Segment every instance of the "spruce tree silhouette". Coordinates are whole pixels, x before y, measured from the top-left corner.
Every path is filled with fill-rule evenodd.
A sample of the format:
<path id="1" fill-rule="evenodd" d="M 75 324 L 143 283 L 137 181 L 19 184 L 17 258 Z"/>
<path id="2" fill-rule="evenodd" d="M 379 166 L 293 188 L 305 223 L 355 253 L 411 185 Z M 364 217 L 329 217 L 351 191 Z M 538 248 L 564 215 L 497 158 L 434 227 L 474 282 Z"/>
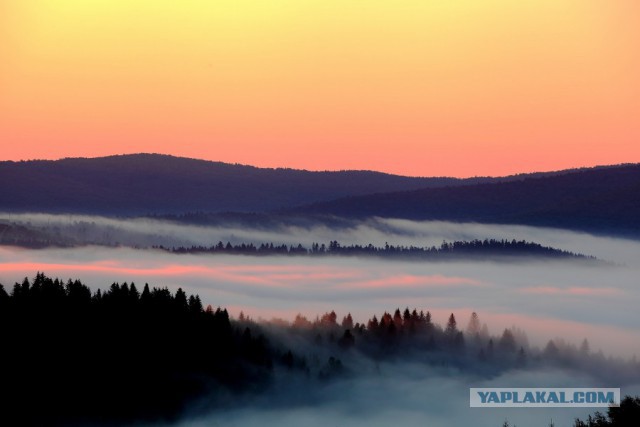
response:
<path id="1" fill-rule="evenodd" d="M 17 425 L 72 425 L 132 422 L 136 420 L 171 420 L 179 416 L 186 402 L 216 387 L 239 389 L 262 382 L 270 375 L 271 355 L 265 336 L 245 341 L 235 340 L 228 312 L 224 309 L 203 311 L 200 297 L 192 295 L 188 297 L 180 288 L 174 296 L 167 288 L 150 288 L 147 284 L 140 295 L 134 283 L 113 283 L 106 292 L 99 290 L 94 293 L 78 280 L 65 283 L 51 279 L 38 272 L 32 282 L 27 278 L 14 285 L 11 295 L 0 287 L 0 317 L 5 325 L 12 325 L 3 336 L 3 347 L 12 350 L 0 352 L 0 366 L 12 366 L 4 370 L 0 388 L 0 400 L 3 404 L 0 425 L 7 421 Z M 247 355 L 240 351 L 241 345 L 252 349 Z"/>
<path id="2" fill-rule="evenodd" d="M 607 412 L 607 416 L 598 411 L 591 415 L 589 415 L 585 421 L 578 419 L 575 420 L 574 427 L 637 427 L 640 423 L 640 396 L 625 396 L 621 401 L 619 407 L 610 406 Z"/>

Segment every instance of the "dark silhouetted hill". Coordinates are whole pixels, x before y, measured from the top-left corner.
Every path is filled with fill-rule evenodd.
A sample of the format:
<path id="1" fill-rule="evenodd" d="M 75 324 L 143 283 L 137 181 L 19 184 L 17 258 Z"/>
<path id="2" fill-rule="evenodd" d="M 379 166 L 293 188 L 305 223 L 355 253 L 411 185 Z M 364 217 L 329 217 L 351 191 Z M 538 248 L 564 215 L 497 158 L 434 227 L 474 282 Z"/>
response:
<path id="1" fill-rule="evenodd" d="M 93 158 L 71 158 L 59 160 L 5 161 L 0 163 L 0 212 L 41 212 L 136 216 L 150 214 L 159 215 L 232 212 L 241 213 L 270 211 L 346 197 L 385 192 L 407 191 L 428 188 L 456 186 L 488 182 L 520 180 L 525 177 L 563 174 L 567 171 L 524 174 L 498 178 L 478 177 L 463 179 L 444 177 L 417 178 L 394 175 L 371 171 L 332 171 L 316 172 L 303 170 L 262 168 L 154 154 L 136 154 Z"/>
<path id="2" fill-rule="evenodd" d="M 434 188 L 413 191 L 393 192 L 343 198 L 336 201 L 317 203 L 289 211 L 296 214 L 334 215 L 349 218 L 361 218 L 375 216 L 401 218 L 417 220 L 447 220 L 451 221 L 533 225 L 602 232 L 640 235 L 640 164 L 570 171 L 564 174 L 538 177 L 525 177 L 518 181 L 479 184 L 454 187 Z"/>
<path id="3" fill-rule="evenodd" d="M 85 213 L 108 215 L 172 214 L 197 211 L 216 212 L 233 211 L 244 212 L 265 211 L 343 197 L 385 191 L 409 190 L 433 186 L 454 185 L 464 181 L 453 178 L 420 178 L 400 176 L 368 171 L 312 172 L 302 170 L 261 168 L 153 154 L 138 154 L 93 158 L 72 158 L 53 161 L 40 160 L 15 162 L 0 162 L 0 211 L 22 212 Z"/>
<path id="4" fill-rule="evenodd" d="M 367 171 L 313 172 L 301 170 L 260 168 L 153 154 L 137 154 L 88 159 L 78 158 L 49 161 L 0 162 L 0 212 L 38 212 L 136 216 L 141 215 L 177 215 L 184 220 L 205 223 L 225 220 L 232 211 L 232 217 L 254 222 L 269 219 L 305 218 L 315 220 L 332 217 L 359 218 L 374 216 L 427 220 L 467 221 L 548 226 L 591 231 L 640 235 L 640 165 L 625 165 L 519 175 L 497 178 L 414 178 Z M 247 217 L 248 213 L 260 213 L 259 218 Z"/>

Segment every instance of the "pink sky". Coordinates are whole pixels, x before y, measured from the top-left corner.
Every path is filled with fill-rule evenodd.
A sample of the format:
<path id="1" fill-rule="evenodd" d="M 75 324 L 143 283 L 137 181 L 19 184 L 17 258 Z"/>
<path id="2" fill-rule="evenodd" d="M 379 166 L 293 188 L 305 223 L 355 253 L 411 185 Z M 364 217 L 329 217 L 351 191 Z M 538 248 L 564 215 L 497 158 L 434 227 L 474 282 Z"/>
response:
<path id="1" fill-rule="evenodd" d="M 372 169 L 408 175 L 435 176 L 499 175 L 529 171 L 640 161 L 640 3 L 633 0 L 605 1 L 541 0 L 534 2 L 456 0 L 449 2 L 409 1 L 398 3 L 374 0 L 364 8 L 357 2 L 280 0 L 272 2 L 239 1 L 205 2 L 195 1 L 80 2 L 71 0 L 25 0 L 0 3 L 0 136 L 3 160 L 89 156 L 144 152 L 153 152 L 270 167 L 283 166 L 316 170 Z"/>

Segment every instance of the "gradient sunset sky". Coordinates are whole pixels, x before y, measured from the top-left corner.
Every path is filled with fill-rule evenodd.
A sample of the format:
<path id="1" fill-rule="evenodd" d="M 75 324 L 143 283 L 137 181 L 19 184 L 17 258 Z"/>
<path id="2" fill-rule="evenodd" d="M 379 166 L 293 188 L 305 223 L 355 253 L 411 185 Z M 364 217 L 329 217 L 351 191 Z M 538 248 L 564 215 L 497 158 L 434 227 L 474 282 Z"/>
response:
<path id="1" fill-rule="evenodd" d="M 454 1 L 404 0 L 269 0 L 179 0 L 0 0 L 0 160 L 14 160 L 154 152 L 261 166 L 315 169 L 373 169 L 408 175 L 501 175 L 519 172 L 640 161 L 640 0 L 479 0 Z"/>

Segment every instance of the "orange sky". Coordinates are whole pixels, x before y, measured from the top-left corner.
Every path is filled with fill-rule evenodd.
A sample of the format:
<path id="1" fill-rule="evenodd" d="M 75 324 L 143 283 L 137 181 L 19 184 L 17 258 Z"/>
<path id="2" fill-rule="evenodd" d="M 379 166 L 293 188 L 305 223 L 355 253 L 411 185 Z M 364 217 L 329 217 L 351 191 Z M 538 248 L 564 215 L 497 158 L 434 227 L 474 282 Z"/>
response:
<path id="1" fill-rule="evenodd" d="M 0 159 L 55 158 L 141 152 L 155 152 L 263 166 L 283 166 L 312 169 L 374 169 L 410 175 L 493 175 L 591 165 L 640 161 L 640 4 L 637 0 L 462 0 L 456 1 L 390 0 L 180 0 L 0 0 Z"/>

